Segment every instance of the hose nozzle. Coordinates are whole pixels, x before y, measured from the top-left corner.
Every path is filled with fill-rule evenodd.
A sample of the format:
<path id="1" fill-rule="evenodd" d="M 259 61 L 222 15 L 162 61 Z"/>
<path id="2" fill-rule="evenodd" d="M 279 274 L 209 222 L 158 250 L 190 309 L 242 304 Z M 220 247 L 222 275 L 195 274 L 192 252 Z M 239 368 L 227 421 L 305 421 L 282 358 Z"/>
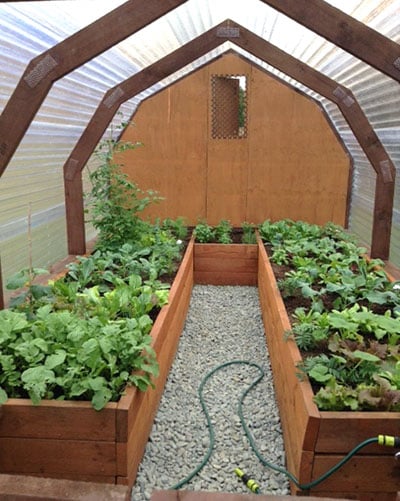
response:
<path id="1" fill-rule="evenodd" d="M 400 437 L 391 436 L 385 435 L 378 435 L 378 444 L 381 445 L 391 447 L 400 448 Z"/>
<path id="2" fill-rule="evenodd" d="M 242 481 L 251 492 L 258 494 L 259 492 L 259 486 L 256 482 L 256 481 L 252 479 L 240 469 L 239 468 L 235 468 L 234 472 Z"/>

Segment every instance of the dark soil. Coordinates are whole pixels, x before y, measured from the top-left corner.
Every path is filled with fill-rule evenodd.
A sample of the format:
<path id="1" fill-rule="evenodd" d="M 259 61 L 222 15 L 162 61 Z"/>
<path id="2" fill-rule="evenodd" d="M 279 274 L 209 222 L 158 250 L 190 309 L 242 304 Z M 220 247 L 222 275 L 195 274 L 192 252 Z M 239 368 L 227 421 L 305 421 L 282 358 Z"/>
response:
<path id="1" fill-rule="evenodd" d="M 304 307 L 307 311 L 311 306 L 311 299 L 300 296 L 282 297 L 289 317 L 292 323 L 294 311 L 299 307 Z M 270 261 L 277 282 L 284 279 L 286 273 L 292 270 L 291 266 L 283 265 L 278 265 Z M 366 306 L 376 314 L 384 314 L 388 307 L 387 305 L 372 304 L 365 301 L 360 301 L 357 303 L 361 306 Z M 327 311 L 334 309 L 333 303 L 337 296 L 332 293 L 328 293 L 320 297 Z M 266 249 L 269 256 L 271 255 L 271 248 L 266 245 Z"/>
<path id="2" fill-rule="evenodd" d="M 297 308 L 302 307 L 306 309 L 309 309 L 311 305 L 311 301 L 309 298 L 305 298 L 301 296 L 293 296 L 289 297 L 282 297 L 287 313 L 292 324 L 294 316 L 293 315 L 296 309 Z M 285 273 L 291 269 L 287 266 L 279 266 L 273 263 L 271 263 L 272 268 L 274 272 L 275 277 L 277 281 L 285 278 Z"/>
<path id="3" fill-rule="evenodd" d="M 243 229 L 240 227 L 233 227 L 231 233 L 232 242 L 230 243 L 237 244 L 242 244 L 243 242 Z M 191 234 L 194 228 L 195 227 L 189 227 L 189 232 L 191 236 Z M 220 243 L 216 239 L 214 240 L 207 243 Z"/>

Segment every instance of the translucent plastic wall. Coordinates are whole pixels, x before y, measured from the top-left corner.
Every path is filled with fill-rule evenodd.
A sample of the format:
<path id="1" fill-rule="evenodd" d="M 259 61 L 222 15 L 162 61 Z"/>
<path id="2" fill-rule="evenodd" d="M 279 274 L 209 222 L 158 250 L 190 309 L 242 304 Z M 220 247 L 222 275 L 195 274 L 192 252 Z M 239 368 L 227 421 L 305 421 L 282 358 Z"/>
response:
<path id="1" fill-rule="evenodd" d="M 62 167 L 107 90 L 219 23 L 229 18 L 262 37 L 314 68 L 352 90 L 397 168 L 396 193 L 392 235 L 391 260 L 400 266 L 400 84 L 396 82 L 257 0 L 188 0 L 185 4 L 98 57 L 56 82 L 44 102 L 0 181 L 0 250 L 4 278 L 26 265 L 31 251 L 35 266 L 48 266 L 67 253 Z M 0 3 L 0 113 L 30 60 L 119 5 L 124 0 L 67 0 Z M 366 243 L 370 243 L 375 181 L 375 173 L 336 106 L 320 96 L 260 61 L 256 62 L 321 102 L 353 158 L 354 174 L 349 227 Z M 329 3 L 399 43 L 400 0 L 329 0 Z M 235 46 L 229 43 L 223 46 L 137 96 L 121 108 L 125 119 L 141 100 L 208 61 L 217 54 Z M 28 238 L 28 217 L 30 213 L 32 241 L 30 252 Z M 89 230 L 86 237 L 91 238 L 93 233 Z"/>
<path id="2" fill-rule="evenodd" d="M 47 267 L 68 254 L 67 250 L 63 174 L 64 164 L 107 89 L 124 79 L 138 69 L 129 65 L 121 55 L 106 53 L 56 82 L 41 107 L 0 181 L 0 250 L 4 283 L 12 273 L 27 266 L 31 257 L 35 267 Z M 76 23 L 56 8 L 57 2 L 44 2 L 43 10 L 38 2 L 31 3 L 0 5 L 0 110 L 2 110 L 30 60 L 76 31 Z M 121 110 L 127 118 L 131 112 L 132 107 L 128 106 Z M 95 235 L 89 225 L 86 232 L 88 240 Z M 95 168 L 95 158 L 89 163 Z M 28 236 L 31 232 L 31 242 Z"/>

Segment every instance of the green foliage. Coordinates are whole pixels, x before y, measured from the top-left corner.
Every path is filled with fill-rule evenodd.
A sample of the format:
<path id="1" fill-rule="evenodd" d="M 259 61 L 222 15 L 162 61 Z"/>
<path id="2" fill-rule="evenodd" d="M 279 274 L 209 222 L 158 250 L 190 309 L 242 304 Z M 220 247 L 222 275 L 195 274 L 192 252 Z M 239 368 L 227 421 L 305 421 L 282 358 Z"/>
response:
<path id="1" fill-rule="evenodd" d="M 184 241 L 188 235 L 188 229 L 184 218 L 179 217 L 175 219 L 169 218 L 164 219 L 160 224 L 161 228 L 168 231 L 178 240 Z"/>
<path id="2" fill-rule="evenodd" d="M 257 243 L 257 239 L 255 231 L 256 229 L 256 225 L 252 223 L 244 222 L 242 224 L 242 229 L 243 233 L 242 238 L 242 243 L 247 244 L 255 244 Z"/>
<path id="3" fill-rule="evenodd" d="M 295 321 L 292 330 L 292 334 L 294 335 L 296 342 L 300 349 L 307 351 L 317 348 L 318 346 L 327 342 L 329 335 L 329 324 L 326 311 L 322 313 L 312 310 L 307 311 L 303 308 L 297 308 L 294 314 Z"/>
<path id="4" fill-rule="evenodd" d="M 152 324 L 148 315 L 142 315 L 137 318 L 121 318 L 103 323 L 99 317 L 84 319 L 74 312 L 52 312 L 50 305 L 39 308 L 35 320 L 28 321 L 25 314 L 9 310 L 0 311 L 1 350 L 0 361 L 2 368 L 0 379 L 0 399 L 19 397 L 30 397 L 35 405 L 45 398 L 91 400 L 95 410 L 100 410 L 108 401 L 117 399 L 127 384 L 135 384 L 144 390 L 151 382 L 152 376 L 157 376 L 158 368 L 154 353 L 150 346 L 149 334 Z"/>
<path id="5" fill-rule="evenodd" d="M 96 155 L 100 161 L 99 167 L 89 175 L 92 186 L 91 192 L 86 197 L 86 212 L 90 214 L 89 220 L 98 231 L 98 240 L 96 244 L 98 248 L 117 248 L 124 243 L 137 241 L 142 235 L 150 230 L 150 225 L 139 218 L 139 214 L 150 204 L 160 200 L 156 193 L 150 190 L 144 192 L 122 172 L 122 165 L 115 162 L 116 154 L 137 148 L 141 144 L 119 141 L 112 139 L 107 139 L 102 141 L 96 151 Z"/>
<path id="6" fill-rule="evenodd" d="M 9 290 L 20 291 L 10 299 L 10 307 L 15 308 L 21 311 L 25 311 L 28 315 L 32 315 L 34 310 L 42 304 L 45 304 L 49 299 L 51 292 L 51 290 L 49 286 L 34 283 L 35 278 L 40 275 L 46 274 L 49 272 L 44 269 L 31 267 L 33 268 L 24 268 L 9 278 L 5 287 Z"/>
<path id="7" fill-rule="evenodd" d="M 232 243 L 232 227 L 231 223 L 227 220 L 221 220 L 215 228 L 214 230 L 216 241 L 223 244 L 228 244 Z"/>
<path id="8" fill-rule="evenodd" d="M 290 266 L 284 278 L 279 280 L 278 285 L 284 298 L 303 298 L 308 301 L 309 307 L 296 309 L 293 319 L 291 332 L 303 354 L 304 361 L 299 367 L 301 377 L 308 376 L 316 391 L 315 400 L 321 410 L 391 410 L 400 408 L 399 375 L 400 303 L 399 284 L 390 282 L 382 268 L 382 261 L 365 259 L 365 249 L 357 246 L 355 239 L 338 226 L 329 223 L 322 227 L 289 220 L 275 222 L 265 221 L 259 228 L 261 238 L 273 247 L 271 259 L 275 264 Z M 377 305 L 381 306 L 379 312 L 374 310 Z"/>
<path id="9" fill-rule="evenodd" d="M 209 225 L 205 221 L 201 221 L 194 227 L 194 234 L 197 242 L 202 243 L 213 243 L 230 244 L 233 242 L 234 230 L 229 220 L 221 219 L 216 226 Z M 241 227 L 242 229 L 242 244 L 257 244 L 256 230 L 257 226 L 253 223 L 243 222 Z"/>
<path id="10" fill-rule="evenodd" d="M 200 222 L 195 226 L 194 230 L 194 234 L 197 242 L 202 243 L 209 243 L 214 241 L 215 239 L 215 231 L 213 227 L 209 225 L 205 222 Z"/>
<path id="11" fill-rule="evenodd" d="M 121 172 L 113 160 L 115 154 L 137 146 L 111 140 L 103 142 L 99 154 L 104 163 L 92 174 L 93 188 L 89 204 L 94 224 L 99 231 L 98 246 L 92 255 L 79 257 L 76 262 L 69 265 L 65 276 L 44 286 L 35 283 L 36 276 L 48 271 L 34 268 L 24 269 L 9 280 L 8 288 L 12 290 L 24 289 L 13 299 L 9 310 L 0 311 L 0 405 L 10 397 L 30 397 L 34 404 L 39 404 L 42 399 L 90 400 L 95 410 L 100 410 L 110 401 L 117 401 L 127 385 L 135 385 L 142 391 L 152 384 L 152 378 L 158 375 L 158 366 L 149 333 L 153 323 L 152 319 L 160 308 L 168 302 L 169 284 L 160 278 L 173 274 L 181 257 L 182 245 L 180 238 L 185 238 L 187 230 L 182 219 L 162 221 L 152 225 L 141 220 L 138 215 L 155 198 L 149 193 L 145 197 Z"/>

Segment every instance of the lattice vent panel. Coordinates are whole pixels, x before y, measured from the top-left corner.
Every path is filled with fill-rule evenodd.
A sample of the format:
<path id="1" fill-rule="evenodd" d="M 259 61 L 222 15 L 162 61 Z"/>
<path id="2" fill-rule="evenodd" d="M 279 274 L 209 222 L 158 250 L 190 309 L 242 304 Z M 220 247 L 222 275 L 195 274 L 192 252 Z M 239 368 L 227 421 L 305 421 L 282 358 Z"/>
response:
<path id="1" fill-rule="evenodd" d="M 238 139 L 247 137 L 247 77 L 244 75 L 212 75 L 211 80 L 212 103 L 211 110 L 211 121 L 212 129 L 211 134 L 213 139 Z"/>

